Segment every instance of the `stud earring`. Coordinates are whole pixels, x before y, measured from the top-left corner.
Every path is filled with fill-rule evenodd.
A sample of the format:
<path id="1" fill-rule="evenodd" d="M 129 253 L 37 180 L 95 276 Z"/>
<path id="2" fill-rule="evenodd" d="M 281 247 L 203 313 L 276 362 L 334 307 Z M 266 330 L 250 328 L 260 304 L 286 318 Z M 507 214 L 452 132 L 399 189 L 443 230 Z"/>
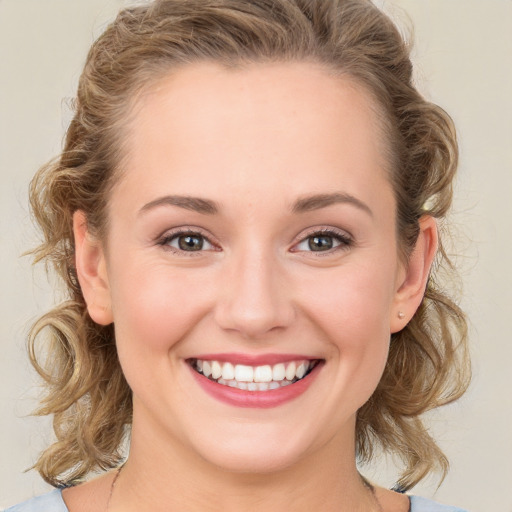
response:
<path id="1" fill-rule="evenodd" d="M 399 319 L 404 319 L 405 317 L 405 313 L 401 311 L 398 311 L 397 315 Z"/>

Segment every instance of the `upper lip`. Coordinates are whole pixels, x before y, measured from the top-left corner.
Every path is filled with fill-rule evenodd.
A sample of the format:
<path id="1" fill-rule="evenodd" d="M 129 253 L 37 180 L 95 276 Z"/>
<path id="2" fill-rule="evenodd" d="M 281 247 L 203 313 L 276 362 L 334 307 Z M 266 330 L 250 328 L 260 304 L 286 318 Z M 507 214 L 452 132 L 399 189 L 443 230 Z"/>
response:
<path id="1" fill-rule="evenodd" d="M 294 361 L 315 360 L 322 359 L 311 355 L 297 354 L 283 354 L 275 353 L 254 355 L 245 353 L 210 353 L 208 354 L 202 354 L 194 356 L 188 359 L 206 360 L 210 361 L 227 362 L 234 364 L 234 365 L 239 364 L 250 366 L 272 365 Z"/>

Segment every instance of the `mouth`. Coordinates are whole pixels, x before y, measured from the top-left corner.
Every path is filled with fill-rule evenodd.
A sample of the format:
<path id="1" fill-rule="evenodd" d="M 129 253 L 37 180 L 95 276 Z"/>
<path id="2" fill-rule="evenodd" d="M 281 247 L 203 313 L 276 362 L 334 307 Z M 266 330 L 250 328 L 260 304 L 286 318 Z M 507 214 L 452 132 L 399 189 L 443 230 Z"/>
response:
<path id="1" fill-rule="evenodd" d="M 318 359 L 304 359 L 292 360 L 275 364 L 268 364 L 253 366 L 242 364 L 234 364 L 230 362 L 206 359 L 191 358 L 187 360 L 192 370 L 213 382 L 219 385 L 248 392 L 267 392 L 274 391 L 299 382 L 306 378 L 322 360 Z"/>

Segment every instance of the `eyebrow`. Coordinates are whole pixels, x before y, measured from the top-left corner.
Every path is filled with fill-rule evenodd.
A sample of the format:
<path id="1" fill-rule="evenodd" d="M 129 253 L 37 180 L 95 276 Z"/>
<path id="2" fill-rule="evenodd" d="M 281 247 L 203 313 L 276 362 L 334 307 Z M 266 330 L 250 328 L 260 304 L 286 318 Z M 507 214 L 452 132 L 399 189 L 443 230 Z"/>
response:
<path id="1" fill-rule="evenodd" d="M 219 209 L 216 203 L 213 201 L 196 197 L 173 195 L 168 195 L 156 199 L 144 205 L 141 209 L 141 213 L 163 205 L 168 205 L 175 206 L 203 214 L 212 215 L 218 213 Z"/>
<path id="2" fill-rule="evenodd" d="M 293 213 L 302 213 L 320 209 L 336 204 L 350 204 L 365 212 L 373 218 L 373 211 L 363 202 L 350 194 L 337 192 L 336 193 L 324 194 L 318 194 L 304 197 L 297 200 L 294 204 L 292 208 Z"/>
<path id="3" fill-rule="evenodd" d="M 350 204 L 365 212 L 373 218 L 373 212 L 365 203 L 350 194 L 337 192 L 328 194 L 319 194 L 303 197 L 299 199 L 292 205 L 292 213 L 303 213 L 320 209 L 337 204 Z M 202 214 L 213 215 L 217 214 L 219 210 L 217 203 L 211 200 L 190 196 L 168 195 L 156 199 L 144 205 L 140 211 L 142 213 L 160 206 L 175 206 Z"/>

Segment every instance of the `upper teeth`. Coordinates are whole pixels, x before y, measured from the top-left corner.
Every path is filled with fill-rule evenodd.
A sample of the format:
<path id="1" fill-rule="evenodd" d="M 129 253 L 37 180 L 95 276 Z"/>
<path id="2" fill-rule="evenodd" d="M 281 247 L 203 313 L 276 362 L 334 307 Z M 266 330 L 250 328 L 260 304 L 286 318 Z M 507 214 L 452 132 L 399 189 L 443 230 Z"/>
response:
<path id="1" fill-rule="evenodd" d="M 269 383 L 273 381 L 277 382 L 286 380 L 291 381 L 298 379 L 302 379 L 313 366 L 314 361 L 293 361 L 285 363 L 280 363 L 273 365 L 251 366 L 239 364 L 234 365 L 229 362 L 221 362 L 213 360 L 202 360 L 198 359 L 194 361 L 196 369 L 207 377 L 215 380 L 220 379 L 227 381 L 233 381 L 251 383 Z"/>

